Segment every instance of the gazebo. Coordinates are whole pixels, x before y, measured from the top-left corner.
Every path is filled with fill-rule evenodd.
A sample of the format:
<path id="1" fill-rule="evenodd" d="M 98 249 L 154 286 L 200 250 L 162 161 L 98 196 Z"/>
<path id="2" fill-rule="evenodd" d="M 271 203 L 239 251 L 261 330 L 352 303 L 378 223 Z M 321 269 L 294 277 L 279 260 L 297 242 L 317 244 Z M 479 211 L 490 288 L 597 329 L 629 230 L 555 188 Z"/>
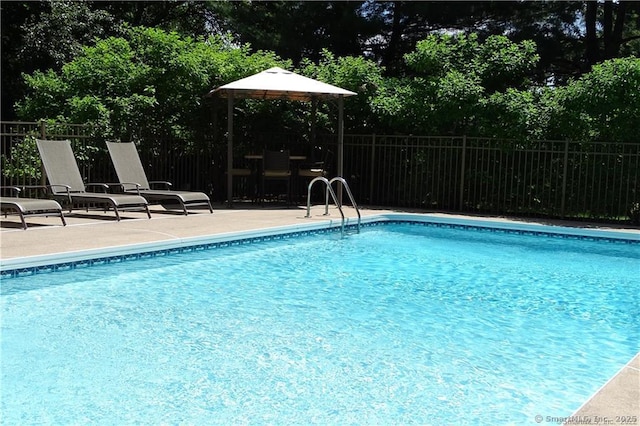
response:
<path id="1" fill-rule="evenodd" d="M 338 133 L 337 172 L 340 177 L 343 173 L 344 105 L 344 97 L 356 95 L 356 93 L 316 80 L 296 74 L 278 67 L 274 67 L 256 74 L 221 86 L 210 91 L 208 96 L 219 95 L 228 99 L 227 164 L 227 171 L 233 170 L 233 121 L 234 99 L 250 98 L 255 99 L 305 101 L 338 99 Z M 227 173 L 227 199 L 231 206 L 233 177 L 231 173 Z"/>

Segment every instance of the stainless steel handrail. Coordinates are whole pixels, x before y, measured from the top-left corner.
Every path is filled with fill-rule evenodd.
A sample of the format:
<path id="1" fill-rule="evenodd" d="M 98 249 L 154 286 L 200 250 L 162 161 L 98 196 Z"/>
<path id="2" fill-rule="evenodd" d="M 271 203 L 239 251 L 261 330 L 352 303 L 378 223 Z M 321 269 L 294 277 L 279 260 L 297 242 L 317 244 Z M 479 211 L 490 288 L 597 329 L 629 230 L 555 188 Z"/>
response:
<path id="1" fill-rule="evenodd" d="M 358 216 L 357 228 L 357 232 L 359 232 L 361 221 L 361 214 L 357 205 L 348 184 L 344 178 L 338 176 L 333 178 L 329 182 L 329 189 L 334 182 L 340 182 L 346 190 L 353 207 L 355 209 Z M 326 199 L 326 210 L 328 213 L 328 196 Z"/>
<path id="2" fill-rule="evenodd" d="M 326 186 L 326 196 L 325 211 L 324 215 L 328 215 L 328 198 L 330 193 L 339 209 L 340 213 L 342 217 L 341 228 L 341 234 L 344 234 L 344 225 L 345 217 L 341 207 L 338 202 L 336 195 L 331 186 L 329 182 L 326 178 L 320 176 L 315 178 L 310 182 L 308 186 L 307 203 L 307 214 L 305 217 L 307 218 L 311 217 L 310 211 L 311 209 L 311 190 L 314 184 L 319 181 L 324 182 Z"/>
<path id="3" fill-rule="evenodd" d="M 358 216 L 357 231 L 359 231 L 361 220 L 361 216 L 360 212 L 347 183 L 342 177 L 335 177 L 329 181 L 329 180 L 322 176 L 312 179 L 308 186 L 307 201 L 307 213 L 305 217 L 307 218 L 311 217 L 310 211 L 311 209 L 311 191 L 314 184 L 319 181 L 324 183 L 326 187 L 325 194 L 325 211 L 324 215 L 329 215 L 328 209 L 329 199 L 329 194 L 332 197 L 341 215 L 341 233 L 344 234 L 345 215 L 342 209 L 342 206 L 337 197 L 332 187 L 333 182 L 337 181 L 343 184 L 344 188 L 345 188 L 353 206 L 356 210 Z"/>

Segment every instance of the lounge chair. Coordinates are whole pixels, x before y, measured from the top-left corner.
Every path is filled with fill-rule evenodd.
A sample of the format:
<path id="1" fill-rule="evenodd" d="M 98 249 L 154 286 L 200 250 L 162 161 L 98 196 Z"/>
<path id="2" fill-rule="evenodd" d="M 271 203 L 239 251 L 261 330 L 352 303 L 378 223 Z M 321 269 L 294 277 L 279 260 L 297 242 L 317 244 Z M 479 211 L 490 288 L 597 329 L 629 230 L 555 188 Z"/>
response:
<path id="1" fill-rule="evenodd" d="M 170 189 L 171 183 L 167 182 L 149 182 L 143 167 L 137 150 L 133 142 L 107 142 L 107 146 L 120 183 L 124 191 L 128 193 L 140 195 L 149 201 L 156 201 L 160 202 L 167 208 L 171 208 L 178 205 L 187 216 L 189 207 L 206 206 L 212 214 L 213 210 L 208 196 L 202 192 L 188 191 L 179 191 Z M 164 185 L 163 189 L 151 188 L 151 185 Z"/>
<path id="2" fill-rule="evenodd" d="M 36 142 L 49 183 L 49 186 L 54 197 L 65 200 L 69 205 L 70 212 L 73 205 L 78 204 L 91 204 L 102 205 L 113 209 L 118 221 L 120 221 L 120 211 L 146 211 L 148 217 L 151 218 L 147 201 L 142 197 L 136 195 L 107 193 L 108 185 L 104 184 L 84 184 L 72 150 L 70 140 L 37 140 Z M 97 187 L 104 192 L 88 192 L 86 187 Z"/>
<path id="3" fill-rule="evenodd" d="M 57 216 L 61 219 L 63 226 L 67 225 L 60 204 L 54 200 L 46 199 L 12 197 L 8 197 L 0 196 L 0 210 L 6 217 L 11 211 L 19 215 L 23 229 L 27 229 L 26 217 L 37 216 Z M 16 187 L 10 187 L 18 196 L 21 190 Z"/>

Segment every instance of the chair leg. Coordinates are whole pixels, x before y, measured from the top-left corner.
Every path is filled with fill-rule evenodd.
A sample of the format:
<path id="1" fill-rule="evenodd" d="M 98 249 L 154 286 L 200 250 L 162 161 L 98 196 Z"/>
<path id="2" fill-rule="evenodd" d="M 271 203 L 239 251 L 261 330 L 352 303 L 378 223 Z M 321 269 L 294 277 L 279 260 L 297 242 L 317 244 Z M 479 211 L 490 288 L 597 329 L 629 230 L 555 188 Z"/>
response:
<path id="1" fill-rule="evenodd" d="M 261 206 L 264 206 L 265 190 L 265 179 L 263 176 L 260 183 L 259 198 L 259 199 Z"/>
<path id="2" fill-rule="evenodd" d="M 19 212 L 19 214 L 22 224 L 23 229 L 26 230 L 27 228 L 27 226 L 26 221 L 22 212 Z"/>

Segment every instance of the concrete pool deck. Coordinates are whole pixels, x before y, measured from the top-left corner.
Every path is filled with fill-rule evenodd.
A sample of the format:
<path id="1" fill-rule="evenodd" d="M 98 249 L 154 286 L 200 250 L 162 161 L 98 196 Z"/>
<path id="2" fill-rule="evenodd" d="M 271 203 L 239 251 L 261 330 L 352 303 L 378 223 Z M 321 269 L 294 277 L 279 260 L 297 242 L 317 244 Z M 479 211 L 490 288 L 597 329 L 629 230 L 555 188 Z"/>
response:
<path id="1" fill-rule="evenodd" d="M 340 225 L 340 214 L 336 209 L 330 210 L 330 216 L 324 216 L 324 206 L 314 206 L 311 211 L 312 217 L 306 219 L 306 207 L 262 207 L 237 203 L 233 209 L 216 206 L 213 214 L 201 209 L 187 216 L 169 212 L 157 206 L 152 207 L 152 218 L 148 219 L 144 213 L 124 212 L 121 221 L 117 222 L 112 212 L 85 212 L 77 209 L 73 214 L 66 214 L 67 226 L 63 227 L 58 217 L 39 217 L 27 218 L 28 230 L 22 230 L 18 216 L 1 217 L 0 225 L 0 263 L 12 259 L 89 251 L 133 245 L 168 242 L 200 237 L 294 225 L 305 226 L 309 224 L 331 221 L 334 225 Z M 640 352 L 589 399 L 567 420 L 567 424 L 640 424 Z M 490 223 L 511 223 L 555 225 L 627 232 L 640 237 L 640 229 L 561 221 L 543 221 L 455 215 L 434 213 L 425 213 L 428 217 L 481 220 Z M 531 420 L 532 424 L 563 423 L 560 413 L 539 413 L 541 417 Z M 363 218 L 384 214 L 404 212 L 416 213 L 416 211 L 403 211 L 380 208 L 360 208 Z M 345 207 L 345 215 L 352 224 L 357 215 L 353 209 Z"/>

